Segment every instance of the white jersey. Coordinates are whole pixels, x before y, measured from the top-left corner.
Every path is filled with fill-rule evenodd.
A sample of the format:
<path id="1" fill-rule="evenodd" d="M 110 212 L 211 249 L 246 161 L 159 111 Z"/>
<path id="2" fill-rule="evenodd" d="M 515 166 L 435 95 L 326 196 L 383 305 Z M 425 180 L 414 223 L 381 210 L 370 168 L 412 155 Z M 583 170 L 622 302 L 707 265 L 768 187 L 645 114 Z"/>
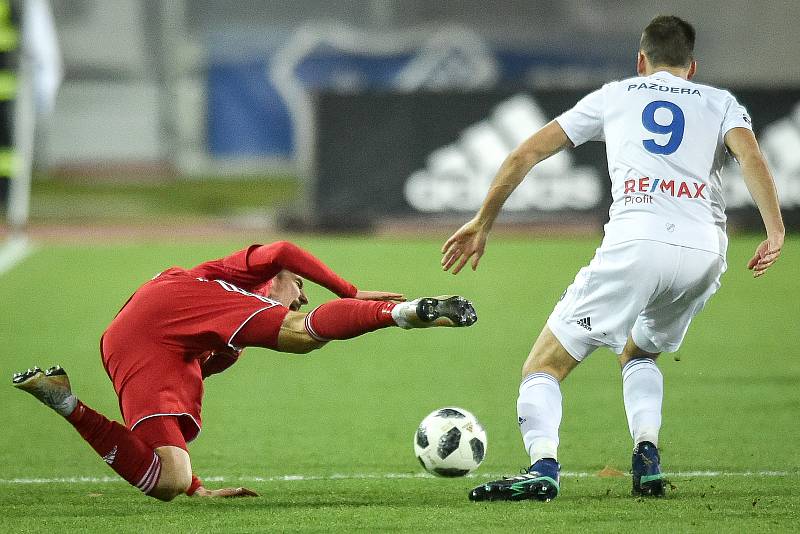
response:
<path id="1" fill-rule="evenodd" d="M 725 256 L 727 242 L 720 172 L 725 158 L 724 136 L 730 129 L 738 127 L 751 129 L 751 121 L 746 111 L 729 92 L 689 81 L 663 71 L 644 77 L 637 77 L 609 83 L 580 100 L 573 108 L 555 119 L 575 146 L 591 140 L 605 140 L 613 201 L 603 243 L 609 245 L 637 239 L 652 240 L 704 250 Z"/>

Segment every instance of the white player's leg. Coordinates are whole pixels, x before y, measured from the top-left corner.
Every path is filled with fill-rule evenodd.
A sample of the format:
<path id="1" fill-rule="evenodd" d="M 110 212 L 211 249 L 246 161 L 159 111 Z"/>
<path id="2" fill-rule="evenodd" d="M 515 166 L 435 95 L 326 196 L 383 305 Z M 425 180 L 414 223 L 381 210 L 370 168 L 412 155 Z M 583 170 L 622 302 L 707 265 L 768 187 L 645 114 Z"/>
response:
<path id="1" fill-rule="evenodd" d="M 531 457 L 531 465 L 543 458 L 557 459 L 558 434 L 562 413 L 560 383 L 579 363 L 564 348 L 546 325 L 533 347 L 522 369 L 523 380 L 520 386 L 518 401 L 518 419 L 525 447 Z"/>
<path id="2" fill-rule="evenodd" d="M 623 399 L 630 432 L 634 445 L 632 460 L 633 494 L 659 496 L 664 495 L 665 485 L 660 468 L 660 455 L 658 449 L 658 441 L 662 418 L 663 384 L 663 375 L 655 363 L 658 353 L 645 351 L 639 347 L 632 337 L 628 341 L 619 359 L 622 372 Z M 651 345 L 644 339 L 638 342 L 645 346 Z"/>
<path id="3" fill-rule="evenodd" d="M 559 440 L 559 429 L 562 413 L 562 402 L 560 383 L 579 362 L 568 353 L 549 328 L 545 326 L 523 367 L 523 380 L 520 386 L 517 406 L 519 423 L 524 444 L 531 457 L 531 467 L 523 474 L 487 483 L 473 489 L 469 495 L 471 500 L 517 500 L 530 499 L 549 501 L 558 496 L 560 466 L 557 461 L 557 451 Z"/>
<path id="4" fill-rule="evenodd" d="M 619 359 L 622 374 L 623 398 L 631 436 L 635 445 L 646 440 L 658 446 L 658 438 L 661 425 L 661 411 L 663 396 L 663 376 L 655 362 L 659 353 L 649 353 L 639 348 L 633 340 L 629 339 Z"/>
<path id="5" fill-rule="evenodd" d="M 664 495 L 665 485 L 661 471 L 658 445 L 662 414 L 663 377 L 655 362 L 660 351 L 672 352 L 678 350 L 693 318 L 703 307 L 719 286 L 719 278 L 726 267 L 724 258 L 710 252 L 658 244 L 651 247 L 651 256 L 666 264 L 678 254 L 673 273 L 663 279 L 672 281 L 668 285 L 660 287 L 656 298 L 650 301 L 632 327 L 629 338 L 620 357 L 623 379 L 623 397 L 634 448 L 632 459 L 633 491 L 635 495 Z"/>

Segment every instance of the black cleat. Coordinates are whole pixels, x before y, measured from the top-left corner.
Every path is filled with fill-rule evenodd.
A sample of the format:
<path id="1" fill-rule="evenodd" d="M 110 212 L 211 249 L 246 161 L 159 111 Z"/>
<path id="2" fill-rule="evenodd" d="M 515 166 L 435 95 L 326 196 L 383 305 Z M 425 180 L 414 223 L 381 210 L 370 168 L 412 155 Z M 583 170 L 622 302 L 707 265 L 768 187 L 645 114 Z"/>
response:
<path id="1" fill-rule="evenodd" d="M 486 483 L 471 490 L 468 497 L 472 501 L 507 501 L 536 500 L 544 502 L 548 502 L 556 498 L 559 492 L 559 477 L 560 465 L 554 459 L 549 458 L 538 461 L 527 470 L 520 475 Z"/>
<path id="2" fill-rule="evenodd" d="M 649 441 L 639 442 L 635 448 L 632 457 L 632 495 L 637 496 L 648 496 L 661 497 L 665 495 L 665 490 L 666 482 L 660 468 L 660 456 L 657 447 Z"/>
<path id="3" fill-rule="evenodd" d="M 424 297 L 411 301 L 398 303 L 392 311 L 392 315 L 398 326 L 405 329 L 416 328 L 443 327 L 463 327 L 470 326 L 477 321 L 477 315 L 471 302 L 459 296 L 439 296 L 435 297 Z"/>
<path id="4" fill-rule="evenodd" d="M 425 325 L 434 326 L 464 327 L 473 325 L 477 320 L 477 316 L 474 308 L 471 302 L 459 296 L 441 296 L 437 297 L 431 297 L 421 298 L 416 301 L 416 315 Z"/>
<path id="5" fill-rule="evenodd" d="M 15 387 L 19 387 L 30 379 L 39 374 L 43 374 L 43 371 L 37 366 L 32 367 L 34 368 L 30 368 L 25 371 L 14 373 L 12 377 L 12 383 Z"/>

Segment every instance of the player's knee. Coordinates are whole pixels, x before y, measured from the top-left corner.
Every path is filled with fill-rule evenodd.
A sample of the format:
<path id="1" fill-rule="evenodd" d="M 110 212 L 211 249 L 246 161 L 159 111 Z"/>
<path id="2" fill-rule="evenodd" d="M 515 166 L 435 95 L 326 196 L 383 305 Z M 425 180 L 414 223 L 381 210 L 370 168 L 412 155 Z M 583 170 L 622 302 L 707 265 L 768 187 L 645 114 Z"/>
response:
<path id="1" fill-rule="evenodd" d="M 192 476 L 191 465 L 188 453 L 184 450 L 178 447 L 170 446 L 165 446 L 155 449 L 161 460 L 161 470 L 158 481 L 155 486 L 147 495 L 163 501 L 171 501 L 176 497 L 186 492 L 191 484 Z"/>
<path id="2" fill-rule="evenodd" d="M 540 351 L 534 350 L 522 366 L 522 377 L 527 376 L 533 373 L 546 373 L 556 378 L 559 382 L 565 379 L 572 370 L 579 362 L 576 360 L 565 351 Z"/>
<path id="3" fill-rule="evenodd" d="M 168 487 L 156 487 L 148 494 L 149 496 L 165 502 L 171 501 L 182 493 L 176 490 L 178 489 Z"/>
<path id="4" fill-rule="evenodd" d="M 191 474 L 180 472 L 164 473 L 163 470 L 159 481 L 153 489 L 148 495 L 162 501 L 168 502 L 181 495 L 186 493 L 191 483 Z"/>
<path id="5" fill-rule="evenodd" d="M 284 320 L 279 333 L 277 342 L 278 348 L 281 352 L 300 354 L 305 354 L 320 348 L 326 344 L 326 341 L 321 341 L 309 333 L 305 321 L 307 314 L 296 312 L 289 312 Z"/>
<path id="6" fill-rule="evenodd" d="M 649 351 L 639 347 L 631 335 L 627 341 L 622 353 L 618 358 L 620 366 L 623 367 L 630 361 L 634 359 L 646 358 L 656 360 L 660 353 L 658 352 L 649 352 Z M 648 343 L 640 342 L 641 345 L 645 345 L 646 349 L 654 350 L 656 347 L 651 347 L 652 343 Z"/>
<path id="7" fill-rule="evenodd" d="M 569 373 L 571 369 L 562 365 L 559 365 L 553 362 L 526 362 L 522 369 L 522 376 L 524 377 L 534 373 L 545 373 L 555 378 L 560 382 L 564 380 Z"/>
<path id="8" fill-rule="evenodd" d="M 522 377 L 535 373 L 546 373 L 561 381 L 579 364 L 578 360 L 571 356 L 546 325 L 536 341 L 522 368 Z"/>
<path id="9" fill-rule="evenodd" d="M 624 353 L 618 357 L 620 368 L 624 368 L 630 361 L 637 359 L 648 359 L 654 361 L 656 360 L 659 354 L 655 354 L 645 353 L 632 355 Z"/>
<path id="10" fill-rule="evenodd" d="M 328 342 L 316 340 L 309 335 L 300 337 L 293 345 L 291 352 L 298 354 L 306 354 L 324 346 Z"/>

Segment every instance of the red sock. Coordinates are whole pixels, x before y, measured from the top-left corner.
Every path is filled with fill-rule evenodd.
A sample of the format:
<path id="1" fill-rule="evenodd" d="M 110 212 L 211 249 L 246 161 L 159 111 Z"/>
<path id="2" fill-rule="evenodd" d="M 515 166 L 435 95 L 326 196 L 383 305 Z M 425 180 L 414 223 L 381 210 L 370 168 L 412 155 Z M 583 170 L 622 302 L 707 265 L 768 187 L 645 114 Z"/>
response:
<path id="1" fill-rule="evenodd" d="M 305 318 L 305 327 L 310 336 L 320 341 L 349 339 L 378 329 L 396 325 L 392 315 L 392 310 L 397 304 L 393 302 L 371 301 L 345 298 L 325 303 L 310 312 Z"/>
<path id="2" fill-rule="evenodd" d="M 127 428 L 94 411 L 79 401 L 77 406 L 67 419 L 112 469 L 128 482 L 146 494 L 150 492 L 158 481 L 161 469 L 161 462 L 159 457 L 154 451 Z"/>
<path id="3" fill-rule="evenodd" d="M 190 485 L 186 492 L 185 492 L 187 496 L 193 496 L 197 489 L 203 485 L 202 481 L 193 473 L 192 476 Z"/>

